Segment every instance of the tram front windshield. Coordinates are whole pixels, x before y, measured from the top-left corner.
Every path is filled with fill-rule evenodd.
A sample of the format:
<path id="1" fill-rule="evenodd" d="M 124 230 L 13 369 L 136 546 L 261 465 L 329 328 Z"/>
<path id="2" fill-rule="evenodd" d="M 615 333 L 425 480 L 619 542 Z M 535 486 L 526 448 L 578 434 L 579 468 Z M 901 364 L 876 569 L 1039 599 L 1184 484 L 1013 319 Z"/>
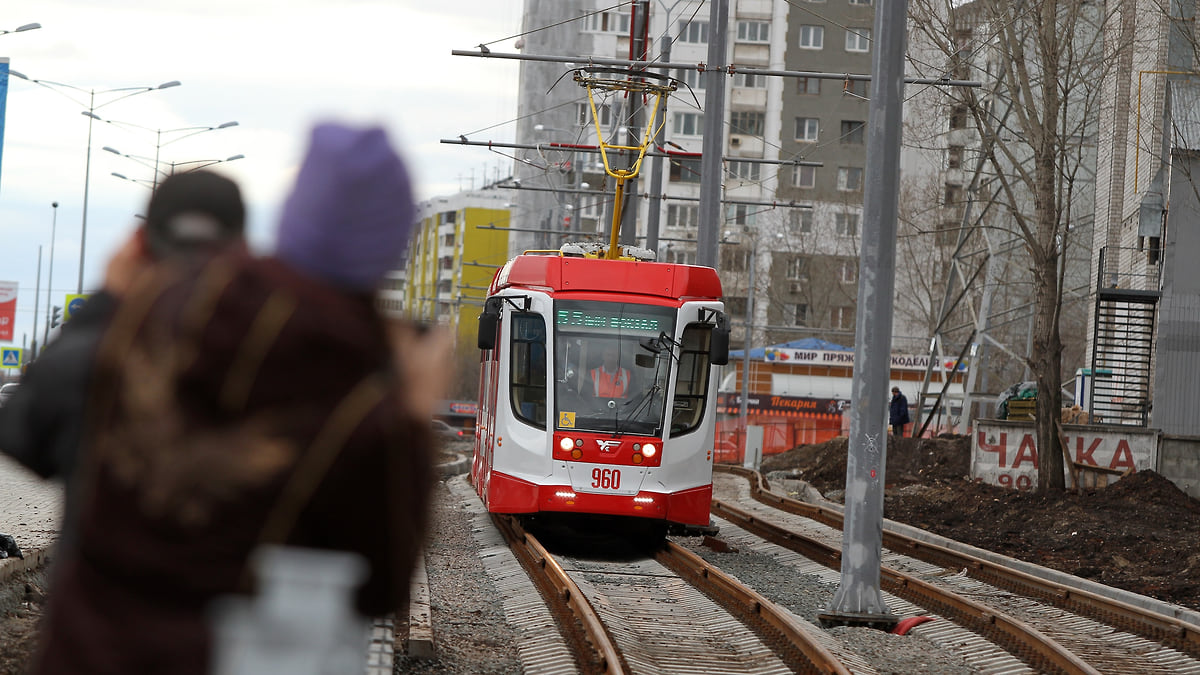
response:
<path id="1" fill-rule="evenodd" d="M 673 308 L 631 303 L 559 300 L 555 306 L 555 363 L 557 428 L 661 436 L 669 378 L 672 362 L 675 312 Z"/>

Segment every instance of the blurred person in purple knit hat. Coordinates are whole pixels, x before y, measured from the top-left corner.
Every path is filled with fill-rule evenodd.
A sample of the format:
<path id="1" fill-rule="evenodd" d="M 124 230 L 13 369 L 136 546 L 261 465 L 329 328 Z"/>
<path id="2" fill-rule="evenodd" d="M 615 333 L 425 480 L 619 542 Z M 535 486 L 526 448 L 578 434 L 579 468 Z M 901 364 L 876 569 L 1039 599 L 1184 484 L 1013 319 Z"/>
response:
<path id="1" fill-rule="evenodd" d="M 77 551 L 59 562 L 60 580 L 51 598 L 34 673 L 164 673 L 200 675 L 210 672 L 213 638 L 207 617 L 215 600 L 234 594 L 254 594 L 255 578 L 248 565 L 254 553 L 270 545 L 351 552 L 364 558 L 368 576 L 353 598 L 362 616 L 381 615 L 406 607 L 410 577 L 426 531 L 432 476 L 431 400 L 439 399 L 448 348 L 440 341 L 378 313 L 373 291 L 402 257 L 416 212 L 405 166 L 381 129 L 322 124 L 313 129 L 308 150 L 281 217 L 275 256 L 257 259 L 244 249 L 227 250 L 190 267 L 164 267 L 137 279 L 124 297 L 98 352 L 83 475 L 84 485 Z"/>

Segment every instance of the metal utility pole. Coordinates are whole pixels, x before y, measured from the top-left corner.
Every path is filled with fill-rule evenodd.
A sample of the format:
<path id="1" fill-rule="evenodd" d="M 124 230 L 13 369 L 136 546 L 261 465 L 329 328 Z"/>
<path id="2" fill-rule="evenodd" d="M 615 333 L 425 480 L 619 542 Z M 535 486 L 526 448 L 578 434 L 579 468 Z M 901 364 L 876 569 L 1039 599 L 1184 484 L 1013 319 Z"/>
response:
<path id="1" fill-rule="evenodd" d="M 743 453 L 749 452 L 748 437 L 748 402 L 750 390 L 749 379 L 751 342 L 755 288 L 755 246 L 750 253 L 750 265 L 747 296 L 743 346 L 743 371 L 741 395 L 739 409 L 739 423 L 741 428 Z M 759 468 L 756 464 L 753 468 L 757 470 Z"/>
<path id="2" fill-rule="evenodd" d="M 841 583 L 827 610 L 818 617 L 826 625 L 851 625 L 890 628 L 899 620 L 884 603 L 880 587 L 883 504 L 888 433 L 887 418 L 895 266 L 902 111 L 904 80 L 907 0 L 878 3 L 874 20 L 871 92 L 868 121 L 867 155 L 873 159 L 866 166 L 859 288 L 856 314 L 855 357 L 841 565 Z"/>
<path id="3" fill-rule="evenodd" d="M 42 246 L 38 245 L 37 280 L 35 286 L 35 308 L 33 318 L 33 326 L 32 339 L 29 360 L 30 362 L 36 357 L 38 344 L 36 335 L 37 333 L 37 317 L 39 309 L 40 283 L 40 275 L 42 256 Z"/>
<path id="4" fill-rule="evenodd" d="M 663 158 L 661 153 L 655 153 L 651 159 L 650 182 L 650 205 L 648 212 L 646 235 L 646 248 L 657 252 L 660 229 L 661 207 L 663 188 L 662 164 Z M 666 100 L 661 100 L 655 119 L 663 122 L 653 134 L 651 141 L 652 146 L 656 148 L 660 146 L 666 119 Z M 661 39 L 661 62 L 669 62 L 671 39 Z M 659 72 L 664 75 L 669 75 L 670 71 L 666 68 L 660 68 Z"/>
<path id="5" fill-rule="evenodd" d="M 638 0 L 634 5 L 631 25 L 630 60 L 646 61 L 648 56 L 649 0 Z M 625 216 L 628 215 L 631 222 L 628 226 L 623 225 L 620 240 L 622 244 L 633 245 L 637 243 L 637 231 L 636 222 L 639 211 L 638 186 L 638 176 L 634 177 L 628 181 L 626 196 L 623 205 L 621 222 L 625 223 Z M 632 94 L 627 97 L 629 104 L 629 114 L 626 124 L 626 144 L 630 146 L 640 145 L 643 114 L 641 96 Z M 660 105 L 665 108 L 665 101 Z"/>
<path id="6" fill-rule="evenodd" d="M 697 242 L 697 265 L 716 268 L 718 260 L 717 251 L 723 219 L 721 207 L 722 177 L 721 161 L 724 143 L 725 75 L 724 74 L 729 0 L 710 0 L 709 41 L 707 71 L 702 75 L 706 78 L 704 114 L 704 134 L 702 143 L 700 203 Z"/>
<path id="7" fill-rule="evenodd" d="M 48 333 L 50 328 L 51 302 L 54 253 L 55 243 L 56 225 L 58 202 L 54 201 L 52 204 L 52 230 L 49 261 L 49 265 L 47 281 L 47 312 L 43 338 L 43 350 L 48 342 Z"/>

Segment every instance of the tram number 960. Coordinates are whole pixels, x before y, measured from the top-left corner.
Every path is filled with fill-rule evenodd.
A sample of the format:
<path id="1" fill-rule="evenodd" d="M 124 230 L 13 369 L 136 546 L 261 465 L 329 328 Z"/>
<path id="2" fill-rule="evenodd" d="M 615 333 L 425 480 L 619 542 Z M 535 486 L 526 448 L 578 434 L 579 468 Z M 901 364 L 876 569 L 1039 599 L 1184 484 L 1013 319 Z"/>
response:
<path id="1" fill-rule="evenodd" d="M 620 470 L 616 469 L 608 469 L 594 468 L 591 473 L 592 477 L 591 487 L 594 488 L 615 490 L 620 488 L 621 476 Z"/>

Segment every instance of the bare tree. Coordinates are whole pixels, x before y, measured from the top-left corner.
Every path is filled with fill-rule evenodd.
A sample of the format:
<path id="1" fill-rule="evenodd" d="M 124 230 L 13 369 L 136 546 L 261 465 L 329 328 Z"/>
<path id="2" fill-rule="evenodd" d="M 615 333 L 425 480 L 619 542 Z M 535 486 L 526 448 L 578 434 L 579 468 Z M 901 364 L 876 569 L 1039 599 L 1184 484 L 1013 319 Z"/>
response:
<path id="1" fill-rule="evenodd" d="M 1039 454 L 1038 492 L 1065 489 L 1062 447 L 1056 424 L 1061 416 L 1063 339 L 1060 326 L 1067 269 L 1064 253 L 1078 229 L 1072 226 L 1092 212 L 1089 178 L 1095 161 L 1095 126 L 1100 88 L 1112 62 L 1103 39 L 1104 27 L 1114 9 L 1084 0 L 978 0 L 958 7 L 940 0 L 914 0 L 909 7 L 920 35 L 942 53 L 943 64 L 928 64 L 927 72 L 970 77 L 999 83 L 995 88 L 945 88 L 952 111 L 951 128 L 962 116 L 971 119 L 975 146 L 982 151 L 996 190 L 994 198 L 1006 225 L 1021 242 L 1032 281 L 1033 307 L 1032 348 L 1027 359 L 1038 385 L 1036 434 Z"/>

